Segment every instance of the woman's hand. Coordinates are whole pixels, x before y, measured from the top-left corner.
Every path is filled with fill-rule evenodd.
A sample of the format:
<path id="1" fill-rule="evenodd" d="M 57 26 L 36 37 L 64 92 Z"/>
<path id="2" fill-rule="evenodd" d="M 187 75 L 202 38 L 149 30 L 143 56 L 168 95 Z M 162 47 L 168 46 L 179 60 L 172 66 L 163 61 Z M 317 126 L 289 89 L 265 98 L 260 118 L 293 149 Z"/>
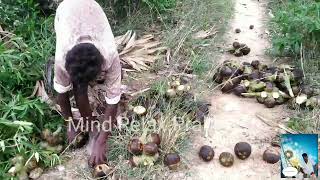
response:
<path id="1" fill-rule="evenodd" d="M 100 132 L 94 143 L 91 156 L 90 157 L 88 162 L 89 166 L 94 167 L 97 165 L 104 164 L 107 162 L 107 156 L 108 146 L 107 142 L 109 134 L 109 133 Z"/>
<path id="2" fill-rule="evenodd" d="M 101 125 L 97 136 L 92 147 L 92 153 L 90 157 L 88 162 L 91 167 L 93 167 L 97 165 L 106 163 L 107 161 L 107 156 L 108 146 L 107 142 L 108 138 L 111 134 L 112 128 L 116 121 L 117 105 L 107 105 L 104 116 L 105 116 L 103 122 L 99 122 L 103 125 Z"/>

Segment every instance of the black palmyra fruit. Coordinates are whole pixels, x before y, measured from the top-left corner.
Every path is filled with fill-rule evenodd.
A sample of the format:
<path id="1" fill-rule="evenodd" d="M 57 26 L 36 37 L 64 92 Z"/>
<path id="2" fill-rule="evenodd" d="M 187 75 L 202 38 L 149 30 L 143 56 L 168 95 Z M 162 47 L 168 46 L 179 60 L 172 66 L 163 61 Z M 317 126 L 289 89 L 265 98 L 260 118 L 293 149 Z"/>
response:
<path id="1" fill-rule="evenodd" d="M 220 164 L 226 167 L 229 167 L 233 165 L 234 161 L 234 157 L 231 153 L 227 152 L 222 152 L 219 157 L 219 160 Z"/>
<path id="2" fill-rule="evenodd" d="M 178 167 L 180 163 L 180 156 L 176 153 L 168 153 L 170 154 L 166 154 L 164 158 L 164 164 L 170 168 L 168 169 L 175 170 L 178 168 Z"/>
<path id="3" fill-rule="evenodd" d="M 250 144 L 249 144 L 246 142 L 240 142 L 236 144 L 234 148 L 234 151 L 235 153 L 238 158 L 243 160 L 248 158 L 251 154 L 251 148 Z"/>
<path id="4" fill-rule="evenodd" d="M 246 46 L 242 48 L 241 51 L 243 54 L 244 55 L 248 55 L 250 53 L 251 49 L 248 47 Z"/>
<path id="5" fill-rule="evenodd" d="M 153 143 L 154 142 L 150 142 L 146 144 L 143 146 L 143 153 L 150 156 L 154 156 L 157 152 L 158 154 L 158 148 L 157 144 Z"/>
<path id="6" fill-rule="evenodd" d="M 276 100 L 272 97 L 267 97 L 264 101 L 264 105 L 268 108 L 272 108 L 276 106 L 277 104 Z"/>
<path id="7" fill-rule="evenodd" d="M 128 147 L 128 151 L 133 154 L 136 155 L 138 155 L 142 153 L 143 149 L 143 145 L 139 139 L 137 138 L 133 138 L 135 139 L 130 140 Z"/>
<path id="8" fill-rule="evenodd" d="M 97 178 L 106 176 L 110 175 L 111 171 L 112 173 L 112 168 L 105 164 L 99 164 L 101 165 L 97 165 L 94 169 L 93 173 L 93 177 Z"/>
<path id="9" fill-rule="evenodd" d="M 247 91 L 246 87 L 244 85 L 240 84 L 234 88 L 233 91 L 235 95 L 240 96 L 243 94 L 241 93 L 246 93 Z"/>
<path id="10" fill-rule="evenodd" d="M 234 42 L 233 43 L 233 48 L 238 49 L 240 48 L 240 43 L 236 41 Z"/>
<path id="11" fill-rule="evenodd" d="M 268 163 L 273 164 L 277 163 L 280 159 L 279 151 L 278 153 L 276 150 L 270 149 L 268 149 L 264 151 L 263 156 L 263 160 L 267 162 Z"/>
<path id="12" fill-rule="evenodd" d="M 255 60 L 251 62 L 251 66 L 255 69 L 258 69 L 260 64 L 260 61 L 259 60 Z"/>
<path id="13" fill-rule="evenodd" d="M 158 145 L 159 148 L 161 141 L 160 135 L 156 133 L 152 133 L 151 135 L 150 133 L 150 138 L 151 142 L 152 142 Z"/>
<path id="14" fill-rule="evenodd" d="M 201 147 L 199 153 L 198 153 L 200 158 L 204 159 L 203 160 L 207 162 L 212 160 L 214 156 L 214 151 L 212 147 L 207 145 L 205 145 Z"/>

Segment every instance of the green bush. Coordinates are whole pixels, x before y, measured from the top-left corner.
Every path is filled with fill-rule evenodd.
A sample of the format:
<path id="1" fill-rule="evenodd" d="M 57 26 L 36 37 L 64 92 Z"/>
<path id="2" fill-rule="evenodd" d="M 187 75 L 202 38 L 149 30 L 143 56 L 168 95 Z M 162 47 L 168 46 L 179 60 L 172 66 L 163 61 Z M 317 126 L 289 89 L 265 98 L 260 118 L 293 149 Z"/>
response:
<path id="1" fill-rule="evenodd" d="M 46 59 L 53 55 L 54 51 L 53 17 L 46 18 L 42 16 L 33 0 L 29 0 L 7 1 L 3 2 L 0 0 L 0 25 L 4 30 L 9 32 L 9 36 L 0 41 L 0 179 L 5 179 L 9 178 L 7 173 L 12 165 L 10 159 L 18 155 L 23 156 L 26 160 L 38 153 L 39 157 L 39 162 L 41 166 L 46 167 L 53 165 L 58 162 L 58 154 L 41 149 L 39 145 L 40 139 L 38 138 L 41 131 L 44 127 L 54 129 L 62 124 L 63 120 L 44 103 L 36 98 L 28 98 L 31 94 L 37 80 L 42 79 L 44 66 Z"/>
<path id="2" fill-rule="evenodd" d="M 106 9 L 112 9 L 114 14 L 115 19 L 116 18 L 125 18 L 126 16 L 130 16 L 139 10 L 144 9 L 149 9 L 154 13 L 161 13 L 170 9 L 174 7 L 176 3 L 176 0 L 119 0 L 108 2 L 104 0 L 98 0 L 99 4 L 100 4 Z"/>
<path id="3" fill-rule="evenodd" d="M 272 11 L 274 14 L 274 18 L 271 19 L 272 43 L 276 54 L 295 55 L 300 54 L 300 50 L 301 46 L 308 50 L 319 50 L 320 34 L 320 2 L 316 2 L 313 0 L 299 0 L 295 1 L 291 0 L 283 1 L 276 0 L 271 3 L 272 7 Z"/>
<path id="4" fill-rule="evenodd" d="M 160 12 L 167 10 L 171 8 L 175 5 L 176 1 L 177 0 L 142 0 L 144 3 L 148 5 L 151 9 L 156 10 Z"/>

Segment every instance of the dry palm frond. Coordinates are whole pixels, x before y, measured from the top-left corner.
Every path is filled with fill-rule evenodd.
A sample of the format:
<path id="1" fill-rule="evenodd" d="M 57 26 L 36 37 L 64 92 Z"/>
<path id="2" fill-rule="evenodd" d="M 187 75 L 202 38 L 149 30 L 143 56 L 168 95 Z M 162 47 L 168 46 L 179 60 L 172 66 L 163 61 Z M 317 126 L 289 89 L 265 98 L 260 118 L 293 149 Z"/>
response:
<path id="1" fill-rule="evenodd" d="M 40 98 L 40 100 L 48 104 L 53 104 L 53 103 L 46 91 L 44 87 L 44 83 L 41 79 L 40 81 L 37 81 L 35 86 L 33 92 L 29 98 L 38 97 Z"/>
<path id="2" fill-rule="evenodd" d="M 205 39 L 210 38 L 215 35 L 218 31 L 217 32 L 214 26 L 208 30 L 202 30 L 194 34 L 193 37 L 195 39 Z"/>
<path id="3" fill-rule="evenodd" d="M 137 39 L 137 37 L 136 33 L 130 30 L 125 34 L 121 36 L 115 37 L 116 44 L 118 49 L 121 61 L 122 64 L 127 65 L 128 65 L 137 71 L 147 70 L 149 69 L 151 64 L 155 62 L 157 60 L 163 57 L 164 56 L 160 54 L 168 49 L 165 47 L 159 47 L 161 43 L 160 41 L 156 40 L 155 40 L 154 36 L 150 34 L 148 35 L 143 36 L 139 39 Z"/>

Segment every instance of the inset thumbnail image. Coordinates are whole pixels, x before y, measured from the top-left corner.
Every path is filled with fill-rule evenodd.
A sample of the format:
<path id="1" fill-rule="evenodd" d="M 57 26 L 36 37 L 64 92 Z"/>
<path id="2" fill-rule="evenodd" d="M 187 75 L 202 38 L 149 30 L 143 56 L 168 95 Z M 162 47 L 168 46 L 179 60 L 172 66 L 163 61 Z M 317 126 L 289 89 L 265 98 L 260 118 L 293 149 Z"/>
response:
<path id="1" fill-rule="evenodd" d="M 316 179 L 318 176 L 318 134 L 282 134 L 281 137 L 281 178 L 295 178 L 300 179 L 307 178 Z"/>

